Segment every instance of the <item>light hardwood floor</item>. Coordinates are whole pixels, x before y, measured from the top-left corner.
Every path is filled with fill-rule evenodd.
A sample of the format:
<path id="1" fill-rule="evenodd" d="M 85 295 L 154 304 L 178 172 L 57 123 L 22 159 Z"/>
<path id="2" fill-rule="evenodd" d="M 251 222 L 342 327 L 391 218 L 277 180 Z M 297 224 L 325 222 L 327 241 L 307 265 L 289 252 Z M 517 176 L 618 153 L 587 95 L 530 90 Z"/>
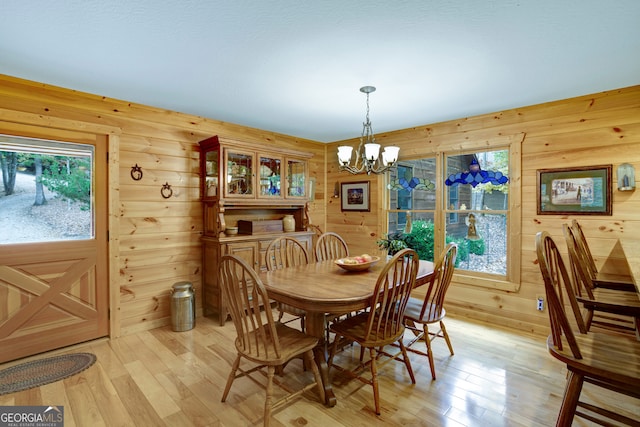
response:
<path id="1" fill-rule="evenodd" d="M 432 382 L 427 359 L 411 353 L 417 384 L 412 386 L 403 363 L 390 361 L 379 368 L 382 414 L 375 416 L 371 387 L 356 380 L 344 381 L 333 369 L 334 389 L 338 402 L 334 408 L 327 408 L 320 403 L 313 390 L 274 413 L 271 426 L 363 426 L 386 425 L 441 426 L 554 426 L 565 384 L 565 367 L 546 352 L 545 337 L 528 335 L 449 317 L 446 322 L 456 354 L 450 357 L 443 339 L 433 342 L 438 380 Z M 231 322 L 220 328 L 212 318 L 198 318 L 196 328 L 186 332 L 172 332 L 169 326 L 116 339 L 89 343 L 61 352 L 88 351 L 97 354 L 97 364 L 80 374 L 56 383 L 0 397 L 0 406 L 29 405 L 64 405 L 66 426 L 244 426 L 262 423 L 265 376 L 258 373 L 235 381 L 226 403 L 219 402 L 235 351 L 232 342 L 235 333 Z M 586 384 L 584 393 L 590 400 L 602 403 L 626 415 L 640 419 L 638 400 L 615 395 Z M 294 361 L 286 367 L 283 377 L 276 377 L 284 386 L 294 388 L 311 378 L 310 372 L 304 372 L 300 361 Z M 347 365 L 359 357 L 359 347 L 349 347 L 335 359 L 337 364 Z M 592 425 L 578 419 L 573 425 L 582 426 Z"/>

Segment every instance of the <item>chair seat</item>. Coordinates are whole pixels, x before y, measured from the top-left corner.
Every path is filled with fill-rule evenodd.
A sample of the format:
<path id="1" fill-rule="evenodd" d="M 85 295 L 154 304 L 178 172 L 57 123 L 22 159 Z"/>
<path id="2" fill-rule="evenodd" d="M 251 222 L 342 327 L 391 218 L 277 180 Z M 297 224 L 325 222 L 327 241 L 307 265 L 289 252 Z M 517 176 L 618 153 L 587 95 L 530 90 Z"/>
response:
<path id="1" fill-rule="evenodd" d="M 595 287 L 599 287 L 619 290 L 630 291 L 635 291 L 635 287 L 633 279 L 630 275 L 617 274 L 609 273 L 597 272 L 593 279 L 593 283 Z"/>
<path id="2" fill-rule="evenodd" d="M 396 327 L 393 322 L 386 321 L 378 322 L 378 316 L 374 319 L 374 324 L 380 324 L 381 328 L 376 331 L 372 331 L 369 337 L 365 336 L 369 316 L 369 312 L 363 312 L 354 316 L 346 318 L 330 326 L 331 331 L 347 339 L 358 342 L 361 346 L 366 347 L 376 346 L 374 347 L 384 346 L 396 342 L 400 336 L 404 334 L 404 326 L 400 327 L 399 332 L 394 334 L 390 333 Z"/>
<path id="3" fill-rule="evenodd" d="M 252 362 L 268 365 L 278 366 L 284 364 L 298 355 L 314 348 L 318 344 L 318 339 L 308 335 L 296 329 L 289 327 L 284 324 L 276 323 L 275 325 L 280 344 L 281 352 L 280 357 L 276 357 L 272 349 L 273 345 L 272 341 L 268 336 L 266 340 L 255 338 L 256 331 L 249 334 L 251 341 L 260 343 L 260 346 L 254 346 L 248 351 L 243 348 L 239 339 L 235 342 L 237 351 Z M 262 344 L 263 340 L 267 344 Z M 266 345 L 270 348 L 265 349 Z"/>
<path id="4" fill-rule="evenodd" d="M 422 309 L 425 304 L 423 300 L 411 297 L 408 302 L 404 315 L 405 319 L 420 323 L 433 323 L 444 319 L 446 315 L 446 311 L 443 306 L 438 312 L 436 305 L 428 303 L 426 303 L 425 313 L 421 316 Z"/>
<path id="5" fill-rule="evenodd" d="M 548 351 L 552 356 L 565 363 L 573 370 L 585 373 L 591 378 L 597 378 L 607 382 L 614 382 L 627 392 L 631 392 L 636 397 L 640 397 L 640 342 L 631 337 L 611 334 L 590 332 L 588 335 L 576 334 L 575 338 L 581 351 L 582 359 L 577 359 L 573 354 L 566 339 L 562 339 L 563 351 L 554 346 L 552 335 L 548 337 L 547 342 Z"/>
<path id="6" fill-rule="evenodd" d="M 576 299 L 587 307 L 595 308 L 601 311 L 605 311 L 629 316 L 640 317 L 640 299 L 636 292 L 630 292 L 601 288 L 593 289 L 594 297 L 593 301 L 586 297 L 578 296 Z"/>

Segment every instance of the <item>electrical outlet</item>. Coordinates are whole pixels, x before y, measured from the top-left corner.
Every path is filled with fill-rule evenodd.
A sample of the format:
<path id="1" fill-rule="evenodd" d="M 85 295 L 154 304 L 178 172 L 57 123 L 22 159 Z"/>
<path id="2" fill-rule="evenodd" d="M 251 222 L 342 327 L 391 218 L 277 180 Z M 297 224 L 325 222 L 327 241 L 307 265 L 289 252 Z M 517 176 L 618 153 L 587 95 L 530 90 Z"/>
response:
<path id="1" fill-rule="evenodd" d="M 537 299 L 537 310 L 539 311 L 543 311 L 544 309 L 544 299 L 542 296 L 538 296 Z"/>

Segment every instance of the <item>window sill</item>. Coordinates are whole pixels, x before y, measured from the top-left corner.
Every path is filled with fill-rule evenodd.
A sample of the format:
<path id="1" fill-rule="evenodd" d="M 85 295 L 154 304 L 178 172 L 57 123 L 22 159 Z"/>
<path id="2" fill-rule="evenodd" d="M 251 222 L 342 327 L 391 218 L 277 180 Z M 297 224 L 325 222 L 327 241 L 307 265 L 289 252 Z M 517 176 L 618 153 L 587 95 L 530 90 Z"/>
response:
<path id="1" fill-rule="evenodd" d="M 520 288 L 520 283 L 509 281 L 499 276 L 479 273 L 471 275 L 472 274 L 466 274 L 454 273 L 452 280 L 457 283 L 465 284 L 470 286 L 483 287 L 488 289 L 497 290 L 508 292 L 518 292 Z"/>

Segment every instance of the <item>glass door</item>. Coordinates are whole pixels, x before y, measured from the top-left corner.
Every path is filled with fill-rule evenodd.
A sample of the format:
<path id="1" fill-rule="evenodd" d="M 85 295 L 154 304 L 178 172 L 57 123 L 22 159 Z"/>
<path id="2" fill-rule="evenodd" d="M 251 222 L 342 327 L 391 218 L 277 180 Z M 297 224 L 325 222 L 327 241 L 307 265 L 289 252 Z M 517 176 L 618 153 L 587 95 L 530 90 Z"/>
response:
<path id="1" fill-rule="evenodd" d="M 258 197 L 263 198 L 282 198 L 282 167 L 283 159 L 270 155 L 258 154 L 259 162 L 259 190 Z"/>
<path id="2" fill-rule="evenodd" d="M 219 166 L 219 153 L 218 149 L 210 151 L 205 152 L 205 179 L 204 198 L 214 198 L 218 196 L 219 186 L 218 178 Z"/>
<path id="3" fill-rule="evenodd" d="M 225 197 L 234 198 L 255 198 L 254 187 L 254 179 L 255 175 L 254 166 L 254 153 L 250 152 L 242 152 L 238 150 L 225 149 L 226 180 L 225 187 Z"/>
<path id="4" fill-rule="evenodd" d="M 304 198 L 307 196 L 306 187 L 306 178 L 307 174 L 305 161 L 298 159 L 287 158 L 287 189 L 286 198 Z"/>

